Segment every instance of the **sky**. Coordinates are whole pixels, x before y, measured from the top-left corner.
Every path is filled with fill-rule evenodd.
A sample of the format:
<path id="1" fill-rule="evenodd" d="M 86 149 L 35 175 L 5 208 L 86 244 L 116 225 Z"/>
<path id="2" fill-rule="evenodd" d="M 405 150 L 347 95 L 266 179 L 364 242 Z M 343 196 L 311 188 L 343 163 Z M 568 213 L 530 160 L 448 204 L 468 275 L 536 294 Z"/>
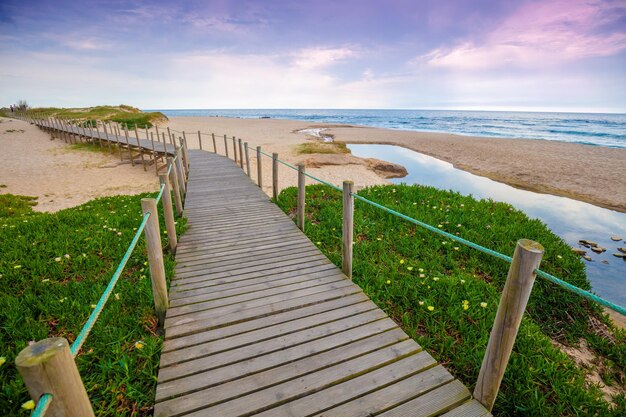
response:
<path id="1" fill-rule="evenodd" d="M 363 108 L 626 112 L 626 0 L 421 0 L 173 1 L 135 1 L 1 0 L 0 5 L 0 105 L 7 105 L 23 99 L 33 106 L 77 107 L 104 104 L 127 104 L 146 109 L 237 108 Z"/>

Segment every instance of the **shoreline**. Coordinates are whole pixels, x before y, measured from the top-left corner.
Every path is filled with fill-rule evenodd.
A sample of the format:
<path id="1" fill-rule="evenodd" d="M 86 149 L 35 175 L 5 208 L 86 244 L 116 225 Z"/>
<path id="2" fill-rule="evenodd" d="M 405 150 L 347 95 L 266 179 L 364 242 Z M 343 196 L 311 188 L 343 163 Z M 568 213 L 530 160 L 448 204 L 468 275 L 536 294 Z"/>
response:
<path id="1" fill-rule="evenodd" d="M 626 191 L 619 170 L 626 162 L 626 149 L 535 139 L 515 139 L 469 136 L 444 133 L 422 132 L 330 123 L 316 123 L 286 119 L 267 119 L 233 118 L 214 116 L 177 116 L 169 118 L 168 126 L 179 130 L 211 132 L 238 136 L 249 142 L 251 146 L 263 146 L 267 151 L 278 152 L 281 158 L 291 163 L 301 163 L 321 154 L 298 155 L 295 146 L 315 140 L 298 130 L 324 128 L 323 134 L 333 137 L 335 144 L 368 144 L 395 145 L 431 156 L 450 163 L 455 167 L 520 189 L 570 198 L 620 212 L 626 212 Z M 332 166 L 323 165 L 316 169 L 319 175 L 329 174 L 326 179 L 339 184 L 343 179 L 354 179 L 360 187 L 389 182 L 366 167 L 363 159 L 364 169 L 357 168 L 353 159 L 334 156 Z M 197 139 L 189 141 L 190 146 L 197 147 Z M 286 184 L 295 185 L 295 181 L 287 180 Z M 280 188 L 287 185 L 281 181 Z"/>

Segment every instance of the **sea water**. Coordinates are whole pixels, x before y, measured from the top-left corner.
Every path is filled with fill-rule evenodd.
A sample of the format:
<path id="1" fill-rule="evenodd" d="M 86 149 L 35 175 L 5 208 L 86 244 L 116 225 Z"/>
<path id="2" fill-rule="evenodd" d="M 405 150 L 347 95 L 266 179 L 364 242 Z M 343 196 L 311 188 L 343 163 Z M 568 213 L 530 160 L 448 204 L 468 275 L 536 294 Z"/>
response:
<path id="1" fill-rule="evenodd" d="M 334 123 L 369 126 L 393 129 L 420 131 L 453 133 L 462 135 L 510 138 L 542 139 L 618 148 L 626 148 L 626 114 L 534 112 L 457 111 L 437 110 L 299 110 L 279 109 L 267 110 L 222 110 L 206 109 L 172 110 L 152 110 L 160 111 L 169 116 L 217 116 L 247 118 L 262 118 L 289 119 L 307 121 L 314 123 Z"/>

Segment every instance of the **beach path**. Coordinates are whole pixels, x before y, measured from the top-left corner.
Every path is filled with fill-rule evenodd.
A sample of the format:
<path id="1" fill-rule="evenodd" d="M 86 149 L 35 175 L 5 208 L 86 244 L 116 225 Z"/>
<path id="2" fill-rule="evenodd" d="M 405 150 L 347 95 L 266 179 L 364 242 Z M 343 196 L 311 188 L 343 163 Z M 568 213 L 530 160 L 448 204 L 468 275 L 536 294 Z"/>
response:
<path id="1" fill-rule="evenodd" d="M 320 251 L 268 197 L 229 158 L 205 151 L 189 150 L 190 167 L 184 213 L 188 220 L 188 230 L 180 239 L 176 255 L 176 272 L 170 287 L 170 304 L 165 323 L 165 339 L 161 357 L 154 416 L 307 416 L 311 415 L 328 416 L 481 416 L 490 415 L 470 394 L 467 388 L 411 339 Z"/>

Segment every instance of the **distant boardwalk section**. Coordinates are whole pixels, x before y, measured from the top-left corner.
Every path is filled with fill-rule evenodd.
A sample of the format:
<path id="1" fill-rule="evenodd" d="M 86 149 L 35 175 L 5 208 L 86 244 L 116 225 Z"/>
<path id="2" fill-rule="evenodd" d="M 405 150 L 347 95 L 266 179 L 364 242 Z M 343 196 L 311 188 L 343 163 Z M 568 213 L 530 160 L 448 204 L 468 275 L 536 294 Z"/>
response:
<path id="1" fill-rule="evenodd" d="M 165 341 L 161 358 L 155 409 L 155 416 L 344 416 L 485 416 L 490 415 L 470 394 L 468 390 L 406 334 L 308 240 L 288 217 L 228 158 L 209 152 L 189 150 L 190 167 L 185 208 L 189 229 L 178 242 L 176 275 L 170 287 L 170 307 L 167 311 Z"/>

